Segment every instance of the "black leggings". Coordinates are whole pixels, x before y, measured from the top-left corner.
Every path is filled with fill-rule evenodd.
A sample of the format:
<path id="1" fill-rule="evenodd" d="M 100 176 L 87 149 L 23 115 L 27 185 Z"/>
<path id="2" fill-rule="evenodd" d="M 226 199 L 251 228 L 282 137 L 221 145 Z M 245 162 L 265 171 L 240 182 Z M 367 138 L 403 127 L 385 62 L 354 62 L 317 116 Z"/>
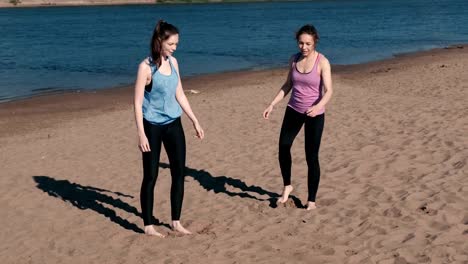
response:
<path id="1" fill-rule="evenodd" d="M 186 154 L 186 146 L 184 133 L 180 118 L 177 118 L 176 120 L 166 125 L 154 125 L 143 119 L 145 133 L 148 139 L 151 150 L 150 152 L 143 152 L 143 180 L 141 188 L 140 199 L 144 225 L 152 225 L 153 215 L 154 189 L 158 175 L 161 146 L 163 142 L 169 161 L 172 180 L 171 191 L 171 210 L 172 220 L 179 220 L 181 212 L 182 204 L 184 193 L 184 174 Z"/>
<path id="2" fill-rule="evenodd" d="M 317 192 L 320 179 L 320 169 L 318 156 L 322 133 L 323 131 L 325 118 L 323 114 L 313 117 L 308 117 L 306 114 L 300 113 L 288 106 L 285 113 L 281 130 L 279 142 L 279 160 L 284 186 L 291 185 L 291 168 L 292 164 L 291 151 L 291 147 L 295 138 L 305 122 L 305 150 L 308 169 L 308 201 L 315 202 Z"/>

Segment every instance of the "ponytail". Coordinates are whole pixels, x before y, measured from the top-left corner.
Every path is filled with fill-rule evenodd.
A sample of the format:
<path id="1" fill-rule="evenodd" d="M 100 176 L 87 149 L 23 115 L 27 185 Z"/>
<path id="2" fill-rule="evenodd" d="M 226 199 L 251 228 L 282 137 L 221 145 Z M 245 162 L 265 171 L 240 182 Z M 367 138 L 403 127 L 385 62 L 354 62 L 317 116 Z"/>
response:
<path id="1" fill-rule="evenodd" d="M 150 59 L 150 63 L 159 67 L 161 64 L 161 57 L 162 45 L 163 41 L 167 40 L 171 35 L 179 34 L 179 30 L 173 25 L 168 23 L 161 19 L 157 23 L 153 31 L 153 34 L 150 45 L 150 50 L 151 54 Z"/>

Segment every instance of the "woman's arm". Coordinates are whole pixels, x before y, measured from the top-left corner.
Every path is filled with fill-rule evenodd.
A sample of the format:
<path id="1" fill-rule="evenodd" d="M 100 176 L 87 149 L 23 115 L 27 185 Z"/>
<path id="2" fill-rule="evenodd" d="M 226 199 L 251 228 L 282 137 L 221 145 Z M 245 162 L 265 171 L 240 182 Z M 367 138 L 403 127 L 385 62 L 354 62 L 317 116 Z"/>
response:
<path id="1" fill-rule="evenodd" d="M 176 91 L 176 98 L 180 105 L 183 110 L 187 115 L 192 122 L 196 132 L 198 138 L 203 139 L 204 137 L 204 132 L 200 125 L 198 120 L 192 110 L 188 100 L 185 94 L 183 89 L 177 60 L 173 57 L 171 57 L 172 60 L 178 74 L 178 85 Z"/>
<path id="2" fill-rule="evenodd" d="M 293 55 L 290 59 L 289 64 L 289 70 L 287 78 L 285 82 L 273 100 L 270 104 L 265 110 L 262 116 L 266 119 L 268 119 L 270 114 L 272 111 L 274 106 L 282 100 L 290 91 L 292 87 L 291 73 L 293 58 L 294 60 L 294 56 Z"/>
<path id="3" fill-rule="evenodd" d="M 135 118 L 139 140 L 139 147 L 142 152 L 150 152 L 150 147 L 147 138 L 144 131 L 142 107 L 144 95 L 144 90 L 149 76 L 151 76 L 151 69 L 149 65 L 146 60 L 141 62 L 138 69 L 137 78 L 135 83 L 134 102 L 134 108 Z"/>
<path id="4" fill-rule="evenodd" d="M 323 96 L 318 104 L 313 106 L 306 112 L 308 116 L 312 116 L 312 117 L 316 116 L 319 111 L 325 107 L 325 106 L 329 101 L 330 100 L 333 93 L 332 83 L 331 72 L 331 67 L 329 61 L 324 57 L 323 57 L 320 62 L 321 70 L 321 74 L 323 82 L 324 92 Z"/>

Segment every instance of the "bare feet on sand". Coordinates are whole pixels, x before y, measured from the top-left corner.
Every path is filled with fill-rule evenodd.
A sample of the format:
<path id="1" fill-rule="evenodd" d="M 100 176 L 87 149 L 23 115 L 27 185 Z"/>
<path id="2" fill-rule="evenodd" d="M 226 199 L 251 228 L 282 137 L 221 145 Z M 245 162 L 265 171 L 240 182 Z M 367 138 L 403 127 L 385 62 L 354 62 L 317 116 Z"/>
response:
<path id="1" fill-rule="evenodd" d="M 186 235 L 188 235 L 192 234 L 189 230 L 185 229 L 180 223 L 180 221 L 173 221 L 172 223 L 172 227 L 173 231 L 176 231 Z"/>
<path id="2" fill-rule="evenodd" d="M 315 202 L 308 201 L 308 204 L 306 210 L 312 210 L 317 208 Z"/>
<path id="3" fill-rule="evenodd" d="M 289 194 L 293 191 L 293 187 L 290 185 L 284 187 L 281 197 L 278 200 L 279 203 L 284 203 L 288 200 L 289 196 Z"/>
<path id="4" fill-rule="evenodd" d="M 145 234 L 158 237 L 162 238 L 166 237 L 164 235 L 158 232 L 154 229 L 153 225 L 147 225 L 149 226 L 145 226 L 144 229 Z"/>

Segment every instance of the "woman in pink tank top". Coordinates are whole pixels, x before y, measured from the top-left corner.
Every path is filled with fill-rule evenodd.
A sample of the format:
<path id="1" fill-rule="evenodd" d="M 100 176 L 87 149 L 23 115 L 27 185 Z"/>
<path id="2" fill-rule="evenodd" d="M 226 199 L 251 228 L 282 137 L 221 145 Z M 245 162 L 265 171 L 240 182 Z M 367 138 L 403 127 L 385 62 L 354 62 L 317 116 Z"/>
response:
<path id="1" fill-rule="evenodd" d="M 280 102 L 292 89 L 290 100 L 286 109 L 281 129 L 279 144 L 279 162 L 283 180 L 284 188 L 278 203 L 285 203 L 288 199 L 289 195 L 293 190 L 291 183 L 291 171 L 292 161 L 290 149 L 296 136 L 304 124 L 305 146 L 306 159 L 308 167 L 308 195 L 307 210 L 311 210 L 316 208 L 316 196 L 320 179 L 320 169 L 318 155 L 324 125 L 325 115 L 325 107 L 332 95 L 332 88 L 331 69 L 329 61 L 323 55 L 316 51 L 316 44 L 319 38 L 317 31 L 313 25 L 304 25 L 296 34 L 296 38 L 300 52 L 290 57 L 289 65 L 289 73 L 287 79 L 271 103 L 265 110 L 263 114 L 264 119 L 268 119 L 275 105 Z"/>

